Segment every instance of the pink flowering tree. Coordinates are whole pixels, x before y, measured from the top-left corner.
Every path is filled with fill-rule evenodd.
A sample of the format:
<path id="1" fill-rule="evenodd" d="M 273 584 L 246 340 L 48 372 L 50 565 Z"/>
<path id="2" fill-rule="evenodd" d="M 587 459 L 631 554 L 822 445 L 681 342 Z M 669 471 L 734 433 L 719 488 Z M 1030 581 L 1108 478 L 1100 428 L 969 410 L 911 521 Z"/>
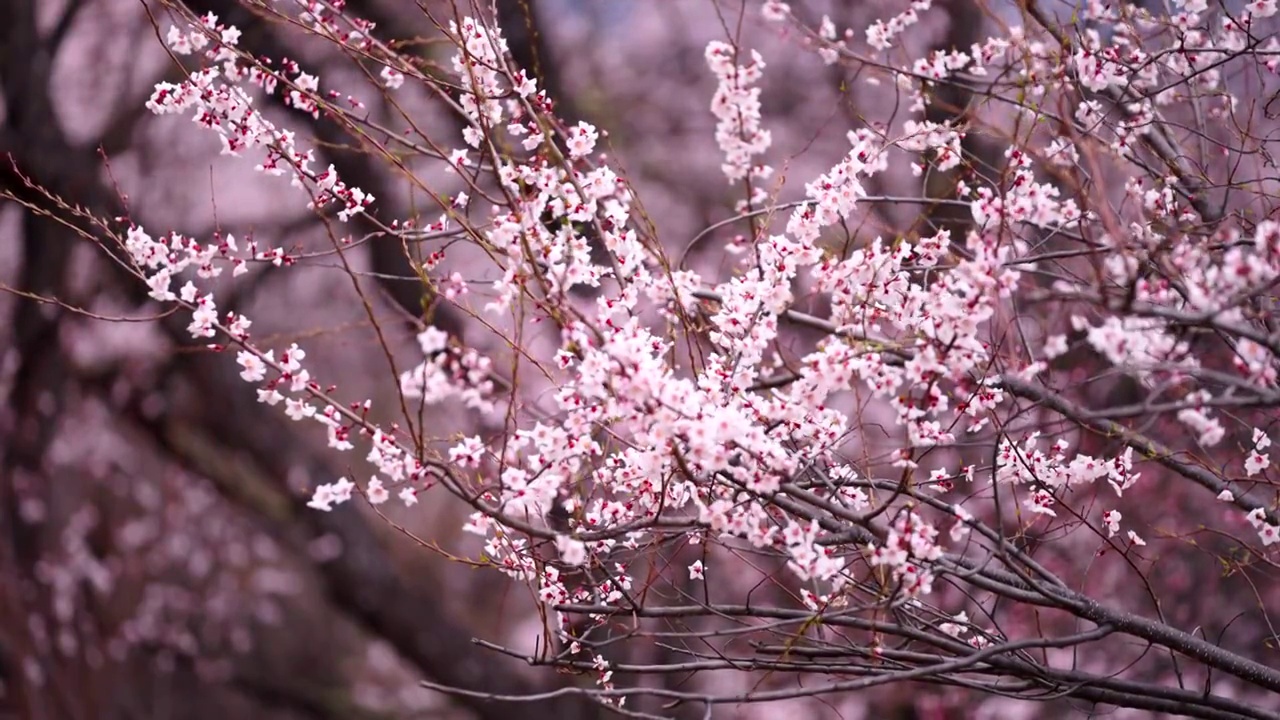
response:
<path id="1" fill-rule="evenodd" d="M 273 24 L 338 52 L 345 65 L 328 76 L 299 58 L 267 57 L 247 43 L 248 30 L 196 3 L 148 4 L 157 39 L 183 72 L 153 88 L 145 107 L 276 182 L 326 230 L 311 248 L 220 232 L 199 236 L 73 205 L 48 192 L 24 207 L 52 207 L 132 278 L 138 301 L 237 373 L 260 415 L 288 419 L 347 458 L 345 475 L 291 488 L 289 499 L 324 524 L 367 513 L 429 550 L 433 541 L 409 528 L 413 514 L 445 501 L 465 504 L 468 561 L 527 591 L 525 635 L 482 645 L 495 664 L 513 656 L 571 682 L 494 688 L 443 675 L 426 683 L 477 708 L 574 700 L 573 711 L 641 717 L 723 717 L 850 712 L 869 696 L 927 717 L 965 706 L 992 715 L 1091 712 L 1122 708 L 1159 716 L 1271 718 L 1280 686 L 1275 628 L 1278 477 L 1269 455 L 1280 417 L 1280 236 L 1272 139 L 1280 48 L 1275 2 L 1131 4 L 916 0 L 849 9 L 801 2 L 700 2 L 717 37 L 700 48 L 709 92 L 685 100 L 704 113 L 703 156 L 662 158 L 723 187 L 717 214 L 683 236 L 668 231 L 680 193 L 646 204 L 645 152 L 574 97 L 557 98 L 547 86 L 561 83 L 507 43 L 512 24 L 484 3 L 424 5 L 430 40 L 396 38 L 342 2 L 245 2 L 246 22 Z M 238 299 L 264 275 L 324 263 L 328 283 L 349 283 L 375 335 L 385 399 L 376 404 L 306 344 L 261 337 Z M 775 63 L 827 87 L 864 108 L 807 152 L 778 151 L 767 87 Z M 366 289 L 371 276 L 395 281 L 392 299 L 409 312 L 387 321 Z M 398 181 L 375 188 L 360 174 L 373 161 Z M 363 161 L 318 158 L 339 143 L 360 152 Z M 299 118 L 322 123 L 312 137 L 295 129 Z M 416 350 L 396 341 L 412 325 Z"/>

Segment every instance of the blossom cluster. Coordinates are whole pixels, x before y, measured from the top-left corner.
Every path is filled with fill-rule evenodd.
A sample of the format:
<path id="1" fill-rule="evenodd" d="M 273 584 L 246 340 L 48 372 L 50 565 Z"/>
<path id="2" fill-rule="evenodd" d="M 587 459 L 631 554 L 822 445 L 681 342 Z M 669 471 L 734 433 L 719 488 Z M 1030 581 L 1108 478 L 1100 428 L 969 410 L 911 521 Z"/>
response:
<path id="1" fill-rule="evenodd" d="M 463 146 L 442 155 L 467 180 L 489 171 L 500 199 L 477 211 L 464 195 L 450 207 L 482 216 L 472 236 L 492 262 L 492 297 L 480 313 L 488 320 L 518 322 L 530 312 L 555 336 L 549 347 L 521 346 L 550 381 L 544 404 L 535 412 L 513 400 L 503 433 L 452 437 L 438 464 L 368 420 L 369 403 L 341 404 L 304 369 L 303 348 L 263 349 L 251 343 L 247 318 L 219 314 L 213 296 L 191 283 L 171 289 L 189 269 L 207 280 L 228 264 L 242 274 L 250 262 L 288 262 L 281 250 L 240 249 L 232 237 L 211 245 L 174 235 L 159 241 L 134 228 L 125 243 L 159 302 L 180 302 L 193 311 L 192 335 L 230 337 L 244 381 L 255 384 L 261 402 L 325 427 L 330 447 L 347 452 L 364 435 L 376 474 L 361 484 L 346 478 L 315 488 L 310 507 L 327 512 L 359 495 L 380 506 L 396 488 L 407 506 L 436 473 L 478 489 L 466 530 L 481 537 L 487 562 L 532 586 L 545 604 L 619 603 L 636 581 L 616 554 L 654 540 L 661 520 L 688 523 L 688 540 L 771 550 L 805 586 L 801 598 L 816 611 L 871 575 L 903 601 L 919 602 L 931 593 L 952 548 L 973 539 L 980 520 L 961 504 L 920 505 L 910 482 L 927 455 L 975 436 L 995 447 L 991 484 L 1016 487 L 1032 522 L 1058 517 L 1071 493 L 1105 480 L 1119 499 L 1139 479 L 1132 447 L 1100 458 L 992 420 L 1015 402 L 1010 380 L 1036 378 L 1075 344 L 1151 388 L 1173 383 L 1181 392 L 1175 416 L 1206 447 L 1224 442 L 1228 431 L 1210 409 L 1216 390 L 1195 380 L 1206 371 L 1182 330 L 1193 320 L 1233 338 L 1231 367 L 1251 389 L 1275 388 L 1278 366 L 1273 338 L 1252 332 L 1244 298 L 1280 280 L 1280 224 L 1226 229 L 1215 245 L 1176 242 L 1153 222 L 1188 223 L 1198 215 L 1181 177 L 1125 185 L 1135 218 L 1104 223 L 1043 174 L 1043 162 L 1069 169 L 1084 146 L 1073 133 L 1110 133 L 1118 157 L 1130 159 L 1174 96 L 1155 91 L 1184 62 L 1207 88 L 1218 79 L 1204 59 L 1240 40 L 1241 28 L 1230 25 L 1185 36 L 1204 57 L 1140 52 L 1123 31 L 1107 41 L 1089 32 L 1071 53 L 1058 52 L 1024 34 L 915 58 L 897 74 L 919 108 L 926 83 L 997 68 L 1015 42 L 1026 46 L 1017 77 L 1033 100 L 1046 94 L 1044 79 L 1072 77 L 1096 94 L 1150 89 L 1154 97 L 1111 107 L 1094 98 L 1078 101 L 1043 146 L 1011 146 L 997 179 L 962 175 L 955 197 L 974 222 L 965 230 L 939 228 L 893 237 L 864 237 L 837 253 L 830 242 L 869 203 L 869 179 L 888 170 L 892 153 L 918 154 L 939 171 L 963 170 L 967 127 L 958 122 L 904 121 L 900 133 L 862 128 L 848 133 L 846 154 L 807 184 L 782 229 L 762 224 L 724 278 L 673 267 L 637 229 L 632 188 L 597 149 L 606 135 L 590 123 L 562 124 L 535 80 L 512 64 L 500 31 L 475 17 L 449 24 Z M 149 105 L 157 113 L 193 112 L 196 122 L 218 134 L 227 153 L 263 149 L 262 172 L 291 175 L 318 209 L 334 203 L 341 221 L 369 208 L 374 199 L 326 170 L 312 171 L 313 155 L 256 110 L 245 82 L 269 94 L 286 84 L 288 105 L 312 115 L 323 111 L 318 80 L 287 61 L 277 70 L 242 66 L 235 32 L 207 16 L 197 28 L 169 34 L 174 52 L 200 53 L 220 67 L 195 72 L 186 83 L 159 86 Z M 771 141 L 760 103 L 763 56 L 726 42 L 711 42 L 704 56 L 718 84 L 710 105 L 726 178 L 749 185 L 748 205 L 766 205 Z M 430 328 L 417 336 L 423 361 L 399 377 L 401 395 L 432 407 L 453 400 L 487 417 L 498 416 L 492 360 Z M 886 464 L 902 472 L 900 491 L 886 501 L 874 491 L 883 484 L 843 457 L 861 421 L 844 401 L 851 393 L 877 401 L 893 429 Z M 1034 288 L 1031 233 L 1091 233 L 1101 227 L 1094 280 L 1062 279 Z M 994 327 L 1021 291 L 1093 308 L 1072 315 L 1035 351 L 1009 350 Z M 932 5 L 918 0 L 903 14 L 866 30 L 870 47 L 884 51 Z M 823 338 L 785 360 L 779 356 L 787 322 L 820 330 Z M 1267 436 L 1258 429 L 1242 466 L 1248 479 L 1268 473 Z M 838 62 L 845 47 L 828 18 L 817 32 L 825 62 Z M 1110 507 L 1093 516 L 1111 539 L 1124 529 L 1125 515 Z M 1260 508 L 1246 515 L 1266 546 L 1280 531 Z M 686 567 L 691 581 L 714 575 L 718 556 L 710 553 Z M 773 23 L 797 22 L 786 3 L 770 2 L 764 12 Z M 461 304 L 469 284 L 454 274 L 442 297 Z M 568 584 L 565 567 L 607 568 L 608 572 Z M 823 299 L 822 317 L 797 312 L 801 295 Z M 388 91 L 403 87 L 405 73 L 388 66 L 380 76 Z M 955 638 L 974 631 L 963 614 L 942 630 Z M 945 491 L 954 476 L 939 468 L 929 482 Z M 856 544 L 831 527 L 865 530 Z M 597 658 L 601 684 L 611 682 L 607 661 Z M 977 485 L 975 466 L 954 475 Z M 681 361 L 686 345 L 697 345 L 696 361 Z M 1149 271 L 1152 266 L 1170 268 L 1177 281 Z M 1147 544 L 1130 528 L 1130 548 Z"/>
<path id="2" fill-rule="evenodd" d="M 761 78 L 766 63 L 757 51 L 752 51 L 751 62 L 745 65 L 737 65 L 737 52 L 729 44 L 717 41 L 708 44 L 705 54 L 706 60 L 719 83 L 712 100 L 711 110 L 717 121 L 716 140 L 726 158 L 722 171 L 731 182 L 747 179 L 767 180 L 773 170 L 766 165 L 756 164 L 753 158 L 766 152 L 772 143 L 771 133 L 761 126 L 760 87 L 753 87 Z M 755 196 L 752 201 L 763 199 Z"/>
<path id="3" fill-rule="evenodd" d="M 238 51 L 239 31 L 220 23 L 211 12 L 200 19 L 200 24 L 183 31 L 174 26 L 167 37 L 170 47 L 177 53 L 203 51 L 207 60 L 221 66 L 204 68 L 191 73 L 182 83 L 158 83 L 146 107 L 157 115 L 191 113 L 193 122 L 217 135 L 222 144 L 222 153 L 234 156 L 258 148 L 265 150 L 265 158 L 256 170 L 274 176 L 288 174 L 296 187 L 310 186 L 312 209 L 332 204 L 338 205 L 338 217 L 344 221 L 368 208 L 374 201 L 373 196 L 356 187 L 349 187 L 339 179 L 332 166 L 323 171 L 313 170 L 314 152 L 298 150 L 294 132 L 279 128 L 254 106 L 254 96 L 240 84 L 247 82 L 266 93 L 273 93 L 281 79 L 290 83 L 287 104 L 315 116 L 319 113 L 316 97 L 318 78 L 301 71 L 294 62 L 278 72 L 265 71 L 262 66 L 246 68 Z"/>
<path id="4" fill-rule="evenodd" d="M 367 420 L 368 401 L 341 408 L 329 399 L 334 386 L 322 387 L 302 364 L 308 354 L 295 344 L 279 352 L 259 347 L 251 339 L 249 318 L 233 312 L 220 315 L 212 291 L 201 290 L 195 282 L 217 278 L 229 266 L 233 277 L 249 272 L 250 263 L 290 264 L 293 259 L 281 248 L 260 248 L 255 240 L 240 243 L 231 235 L 206 243 L 175 233 L 157 241 L 141 227 L 132 226 L 121 243 L 144 278 L 155 301 L 179 303 L 193 311 L 188 331 L 196 338 L 213 338 L 222 334 L 236 347 L 241 378 L 257 386 L 258 401 L 270 406 L 282 405 L 286 415 L 296 421 L 311 420 L 325 427 L 330 447 L 344 452 L 353 449 L 353 434 L 368 434 L 372 447 L 367 459 L 391 482 L 404 485 L 400 497 L 408 505 L 417 501 L 412 485 L 427 475 L 423 462 Z M 278 127 L 253 106 L 253 95 L 241 83 L 256 85 L 261 92 L 273 93 L 281 81 L 290 83 L 285 104 L 313 115 L 319 113 L 318 80 L 287 61 L 282 71 L 271 71 L 261 64 L 243 65 L 237 46 L 240 32 L 209 14 L 184 30 L 174 26 L 166 38 L 171 49 L 177 54 L 203 53 L 206 60 L 219 65 L 195 71 L 182 84 L 159 83 L 146 106 L 157 115 L 192 112 L 195 123 L 219 136 L 225 154 L 235 155 L 261 148 L 266 159 L 255 169 L 269 175 L 289 174 L 294 186 L 307 190 L 313 211 L 336 202 L 338 220 L 345 221 L 369 207 L 375 198 L 342 182 L 332 167 L 318 172 L 312 169 L 313 152 L 299 150 L 293 132 Z M 326 511 L 350 499 L 357 485 L 345 478 L 317 487 L 308 505 Z M 389 490 L 376 475 L 362 488 L 366 498 L 375 504 L 386 501 Z M 461 367 L 472 374 L 484 371 L 484 363 L 471 353 L 461 357 Z M 190 270 L 195 275 L 175 293 L 171 286 Z M 470 403 L 480 402 L 477 396 L 467 395 Z M 320 13 L 310 17 L 320 23 Z M 425 379 L 425 365 L 418 373 Z"/>

